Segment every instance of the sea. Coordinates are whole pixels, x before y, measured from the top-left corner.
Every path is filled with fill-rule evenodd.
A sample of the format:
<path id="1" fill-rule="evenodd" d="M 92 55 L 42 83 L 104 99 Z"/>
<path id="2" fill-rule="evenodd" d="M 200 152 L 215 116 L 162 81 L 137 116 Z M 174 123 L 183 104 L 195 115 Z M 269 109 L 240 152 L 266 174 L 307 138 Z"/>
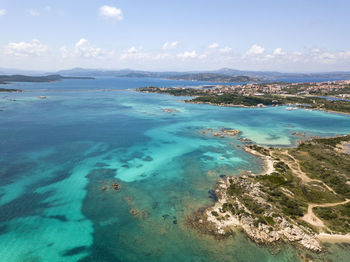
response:
<path id="1" fill-rule="evenodd" d="M 14 83 L 5 87 L 25 90 L 21 93 L 0 93 L 0 262 L 56 262 L 179 261 L 247 261 L 251 262 L 278 261 L 302 261 L 307 258 L 317 261 L 349 261 L 350 245 L 345 243 L 326 243 L 327 253 L 313 254 L 289 244 L 280 244 L 273 246 L 260 246 L 254 243 L 238 230 L 230 237 L 219 240 L 208 234 L 200 233 L 188 225 L 187 221 L 195 212 L 216 203 L 214 191 L 217 181 L 224 176 L 236 176 L 248 170 L 257 173 L 263 170 L 261 160 L 243 151 L 240 138 L 247 138 L 261 145 L 285 147 L 294 146 L 301 137 L 294 136 L 295 132 L 304 133 L 308 136 L 330 136 L 350 134 L 350 119 L 348 115 L 300 109 L 289 111 L 284 107 L 248 108 L 237 108 L 183 103 L 189 98 L 136 92 L 135 88 L 147 86 L 191 86 L 213 83 L 179 81 L 145 78 L 117 78 L 111 77 L 92 80 L 66 80 L 49 83 Z M 223 128 L 232 128 L 242 131 L 239 137 L 221 138 L 201 133 L 205 130 L 218 130 Z M 115 183 L 121 187 L 118 191 L 112 187 Z"/>

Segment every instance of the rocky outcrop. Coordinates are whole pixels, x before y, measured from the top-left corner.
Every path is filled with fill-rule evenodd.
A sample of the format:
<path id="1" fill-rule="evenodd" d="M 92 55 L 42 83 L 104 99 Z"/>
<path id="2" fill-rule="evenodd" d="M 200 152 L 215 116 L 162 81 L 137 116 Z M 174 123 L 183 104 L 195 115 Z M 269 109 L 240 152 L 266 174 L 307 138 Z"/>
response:
<path id="1" fill-rule="evenodd" d="M 213 135 L 213 136 L 222 138 L 229 137 L 237 136 L 237 135 L 241 134 L 241 131 L 234 129 L 227 128 L 223 128 L 218 130 L 215 130 L 210 128 L 206 128 L 206 130 L 201 130 L 200 132 L 205 135 Z"/>
<path id="2" fill-rule="evenodd" d="M 223 236 L 232 232 L 232 228 L 237 227 L 241 228 L 247 235 L 251 239 L 257 243 L 262 244 L 271 244 L 280 241 L 290 242 L 298 244 L 312 251 L 317 252 L 322 251 L 322 247 L 312 230 L 301 225 L 287 217 L 275 206 L 267 201 L 268 196 L 263 192 L 261 184 L 251 179 L 256 175 L 244 175 L 240 177 L 227 177 L 219 182 L 216 189 L 216 193 L 218 197 L 218 201 L 215 206 L 207 209 L 203 214 L 202 223 L 210 223 L 216 229 L 212 233 Z M 237 188 L 239 192 L 230 195 L 227 193 L 230 188 Z"/>

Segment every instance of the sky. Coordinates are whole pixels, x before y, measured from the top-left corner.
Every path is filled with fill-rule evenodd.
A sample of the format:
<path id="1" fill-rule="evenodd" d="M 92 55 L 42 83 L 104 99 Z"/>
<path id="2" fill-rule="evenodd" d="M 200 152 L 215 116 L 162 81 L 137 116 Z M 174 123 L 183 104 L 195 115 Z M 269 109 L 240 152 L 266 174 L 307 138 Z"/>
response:
<path id="1" fill-rule="evenodd" d="M 350 9 L 350 0 L 110 0 L 0 0 L 0 68 L 10 68 L 51 71 L 76 67 L 110 69 L 118 69 L 129 68 L 143 70 L 163 71 L 210 70 L 226 67 L 243 70 L 294 72 L 350 71 L 350 20 L 348 16 Z"/>

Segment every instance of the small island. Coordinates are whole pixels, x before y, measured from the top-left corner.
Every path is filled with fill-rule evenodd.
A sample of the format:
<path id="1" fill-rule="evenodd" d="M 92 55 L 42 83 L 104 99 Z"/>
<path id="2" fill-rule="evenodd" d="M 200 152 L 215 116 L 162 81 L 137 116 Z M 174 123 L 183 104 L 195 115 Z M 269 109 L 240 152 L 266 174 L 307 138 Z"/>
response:
<path id="1" fill-rule="evenodd" d="M 0 84 L 6 84 L 14 82 L 36 82 L 34 83 L 50 82 L 59 81 L 65 79 L 84 79 L 89 80 L 96 79 L 92 77 L 67 77 L 59 75 L 36 76 L 16 75 L 0 75 Z"/>
<path id="2" fill-rule="evenodd" d="M 276 244 L 282 242 L 293 243 L 315 252 L 320 252 L 325 250 L 322 240 L 350 240 L 350 155 L 343 151 L 350 142 L 350 135 L 331 138 L 314 138 L 301 142 L 296 148 L 269 148 L 251 144 L 245 146 L 244 150 L 264 160 L 266 168 L 264 173 L 259 175 L 248 172 L 240 176 L 226 177 L 219 181 L 215 190 L 218 200 L 214 206 L 198 211 L 193 217 L 188 219 L 189 225 L 204 233 L 212 234 L 219 238 L 233 234 L 236 227 L 242 229 L 250 239 L 259 244 Z"/>
<path id="3" fill-rule="evenodd" d="M 0 92 L 23 92 L 23 90 L 17 89 L 12 89 L 4 88 L 0 88 Z"/>

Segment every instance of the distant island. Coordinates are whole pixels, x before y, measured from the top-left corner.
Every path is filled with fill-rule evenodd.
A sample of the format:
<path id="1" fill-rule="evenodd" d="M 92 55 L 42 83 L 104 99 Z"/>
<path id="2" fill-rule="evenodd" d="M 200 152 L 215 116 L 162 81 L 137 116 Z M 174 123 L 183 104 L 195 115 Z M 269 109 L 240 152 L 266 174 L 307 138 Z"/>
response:
<path id="1" fill-rule="evenodd" d="M 169 76 L 168 79 L 175 80 L 197 81 L 216 82 L 233 82 L 231 83 L 238 82 L 256 82 L 261 81 L 260 79 L 252 77 L 246 76 L 231 76 L 223 74 L 213 73 L 190 73 L 188 74 L 179 75 L 173 76 Z"/>
<path id="2" fill-rule="evenodd" d="M 0 88 L 0 92 L 23 92 L 23 90 L 18 89 L 14 89 Z M 1 81 L 0 83 L 1 85 Z"/>
<path id="3" fill-rule="evenodd" d="M 243 175 L 223 178 L 217 185 L 215 192 L 218 199 L 215 205 L 204 210 L 200 210 L 193 217 L 188 219 L 189 225 L 204 233 L 209 233 L 221 238 L 233 234 L 233 228 L 237 227 L 242 229 L 252 240 L 260 244 L 271 244 L 279 242 L 291 242 L 315 252 L 325 251 L 322 240 L 350 240 L 350 156 L 344 149 L 350 142 L 350 135 L 331 138 L 314 138 L 302 142 L 295 148 L 269 148 L 250 143 L 245 145 L 244 150 L 264 160 L 266 169 L 260 176 L 249 172 Z"/>
<path id="4" fill-rule="evenodd" d="M 65 79 L 85 79 L 90 80 L 96 78 L 90 77 L 67 77 L 59 75 L 36 76 L 16 75 L 0 75 L 0 84 L 5 84 L 15 82 L 35 82 L 39 83 L 46 82 L 50 82 L 59 81 Z"/>
<path id="5" fill-rule="evenodd" d="M 166 74 L 168 73 L 164 73 L 138 72 L 130 72 L 125 74 L 117 75 L 117 77 L 142 78 L 153 77 L 158 78 L 162 78 L 170 80 L 189 81 L 195 81 L 218 82 L 229 82 L 234 83 L 239 82 L 243 83 L 250 82 L 255 82 L 262 81 L 258 78 L 246 76 L 232 76 L 223 74 L 215 73 L 172 73 Z"/>

